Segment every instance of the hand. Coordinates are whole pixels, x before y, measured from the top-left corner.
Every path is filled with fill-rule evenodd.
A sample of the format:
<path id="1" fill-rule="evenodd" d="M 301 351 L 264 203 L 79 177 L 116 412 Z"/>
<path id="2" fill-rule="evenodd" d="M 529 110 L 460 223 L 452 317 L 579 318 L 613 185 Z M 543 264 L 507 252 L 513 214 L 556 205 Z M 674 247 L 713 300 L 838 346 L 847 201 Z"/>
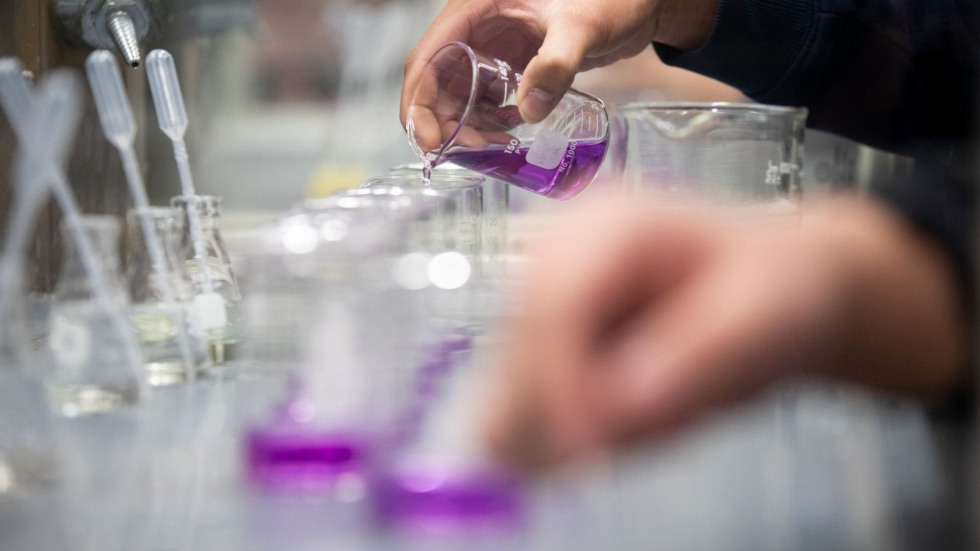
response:
<path id="1" fill-rule="evenodd" d="M 694 48 L 705 40 L 713 24 L 716 0 L 449 0 L 407 59 L 401 101 L 401 121 L 406 124 L 408 108 L 425 63 L 438 48 L 451 41 L 463 41 L 479 51 L 506 61 L 524 74 L 517 94 L 521 117 L 530 122 L 541 121 L 569 89 L 576 74 L 583 70 L 609 64 L 619 59 L 635 55 L 651 45 L 654 39 L 681 48 Z"/>
<path id="2" fill-rule="evenodd" d="M 602 203 L 570 212 L 530 252 L 531 263 L 523 292 L 516 297 L 522 309 L 511 331 L 498 392 L 492 396 L 487 429 L 489 445 L 504 458 L 534 469 L 669 432 L 716 408 L 741 399 L 783 379 L 803 374 L 836 377 L 886 390 L 937 397 L 957 381 L 966 353 L 966 332 L 960 320 L 952 268 L 938 249 L 880 206 L 854 201 L 829 204 L 803 219 L 726 223 L 698 215 L 671 212 L 634 202 Z"/>

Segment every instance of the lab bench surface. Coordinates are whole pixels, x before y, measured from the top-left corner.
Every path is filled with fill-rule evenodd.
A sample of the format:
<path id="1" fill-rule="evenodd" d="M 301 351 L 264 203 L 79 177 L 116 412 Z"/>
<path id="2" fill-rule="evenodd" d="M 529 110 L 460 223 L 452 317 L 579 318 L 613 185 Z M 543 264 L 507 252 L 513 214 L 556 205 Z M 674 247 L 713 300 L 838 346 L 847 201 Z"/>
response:
<path id="1" fill-rule="evenodd" d="M 378 529 L 365 499 L 342 500 L 261 491 L 248 484 L 243 473 L 242 430 L 266 415 L 283 389 L 283 377 L 254 373 L 155 390 L 137 410 L 55 421 L 54 431 L 60 469 L 54 482 L 27 494 L 0 498 L 0 551 L 205 550 L 209 551 L 434 549 L 541 550 L 883 550 L 968 549 L 962 483 L 955 465 L 966 458 L 968 433 L 936 429 L 918 406 L 814 381 L 780 389 L 743 406 L 720 413 L 675 437 L 531 482 L 524 528 L 503 534 L 475 534 L 464 538 L 400 536 Z"/>

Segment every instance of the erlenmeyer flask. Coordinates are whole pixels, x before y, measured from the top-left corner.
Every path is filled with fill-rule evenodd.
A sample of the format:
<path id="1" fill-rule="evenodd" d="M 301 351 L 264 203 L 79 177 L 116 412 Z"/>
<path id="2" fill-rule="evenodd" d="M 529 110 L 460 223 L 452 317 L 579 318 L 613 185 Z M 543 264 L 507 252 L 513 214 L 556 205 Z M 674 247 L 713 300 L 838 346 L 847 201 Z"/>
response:
<path id="1" fill-rule="evenodd" d="M 135 334 L 125 315 L 128 297 L 119 269 L 119 245 L 120 224 L 115 218 L 108 216 L 84 216 L 79 219 L 80 228 L 71 228 L 67 222 L 62 226 L 64 248 L 61 274 L 55 290 L 50 316 L 48 344 L 52 370 L 48 379 L 49 395 L 56 410 L 68 416 L 108 411 L 135 404 L 140 394 L 139 364 L 141 360 Z M 84 268 L 81 256 L 73 238 L 76 229 L 87 235 L 93 247 L 106 289 L 103 298 L 98 295 L 90 274 Z"/>
<path id="2" fill-rule="evenodd" d="M 207 333 L 210 359 L 216 366 L 238 357 L 241 329 L 240 307 L 242 299 L 239 284 L 232 268 L 231 261 L 220 233 L 221 198 L 215 196 L 195 195 L 191 196 L 178 196 L 171 199 L 171 205 L 181 213 L 184 229 L 180 249 L 195 290 L 195 309 L 198 323 Z M 196 258 L 187 211 L 194 207 L 200 220 L 206 258 L 203 263 Z M 215 312 L 219 305 L 199 299 L 213 292 L 221 296 L 223 312 Z"/>
<path id="3" fill-rule="evenodd" d="M 145 209 L 132 209 L 127 214 L 126 274 L 131 297 L 130 317 L 136 329 L 144 361 L 145 375 L 150 386 L 165 385 L 190 381 L 209 365 L 206 336 L 195 320 L 192 309 L 194 289 L 184 263 L 178 252 L 179 242 L 182 236 L 182 225 L 175 210 L 168 208 L 153 207 Z M 162 266 L 154 267 L 143 228 L 149 228 L 162 250 Z"/>

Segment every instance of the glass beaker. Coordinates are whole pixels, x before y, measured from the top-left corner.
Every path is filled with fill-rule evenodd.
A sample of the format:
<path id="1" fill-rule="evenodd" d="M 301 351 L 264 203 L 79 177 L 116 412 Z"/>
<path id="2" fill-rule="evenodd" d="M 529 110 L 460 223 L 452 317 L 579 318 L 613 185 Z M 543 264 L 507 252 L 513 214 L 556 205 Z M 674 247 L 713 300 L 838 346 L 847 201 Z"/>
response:
<path id="1" fill-rule="evenodd" d="M 346 192 L 348 196 L 356 194 L 369 194 L 376 199 L 385 196 L 406 198 L 427 206 L 408 218 L 404 226 L 400 272 L 405 285 L 424 292 L 434 322 L 445 331 L 460 329 L 479 329 L 489 316 L 491 305 L 481 302 L 487 283 L 482 270 L 482 177 L 443 176 L 435 178 L 430 186 L 422 186 L 417 178 L 395 176 L 368 180 L 359 190 Z"/>
<path id="2" fill-rule="evenodd" d="M 450 162 L 551 198 L 568 199 L 580 193 L 593 180 L 606 154 L 609 135 L 608 116 L 601 100 L 573 89 L 563 96 L 548 117 L 537 123 L 528 123 L 521 118 L 516 101 L 516 93 L 521 76 L 504 61 L 487 56 L 460 42 L 452 42 L 440 48 L 426 64 L 408 109 L 406 127 L 410 144 L 423 163 L 432 166 Z"/>
<path id="3" fill-rule="evenodd" d="M 724 201 L 745 204 L 777 204 L 794 203 L 799 198 L 803 174 L 802 155 L 806 109 L 755 104 L 719 103 L 647 102 L 630 104 L 616 108 L 610 160 L 621 173 L 621 184 L 629 191 L 657 191 L 660 199 Z"/>
<path id="4" fill-rule="evenodd" d="M 192 302 L 194 290 L 183 260 L 178 251 L 183 231 L 181 220 L 173 208 L 151 207 L 142 209 L 131 209 L 127 214 L 126 274 L 131 298 L 130 317 L 136 329 L 144 361 L 145 375 L 150 386 L 167 385 L 191 381 L 210 364 L 208 356 L 206 334 L 194 321 Z M 160 266 L 155 266 L 148 244 L 150 239 L 154 240 L 160 256 Z"/>
<path id="5" fill-rule="evenodd" d="M 4 307 L 0 313 L 4 321 L 0 330 L 0 501 L 4 495 L 18 495 L 38 489 L 53 480 L 57 473 L 56 449 L 51 426 L 50 412 L 47 407 L 43 384 L 43 371 L 39 369 L 36 356 L 28 345 L 30 341 L 21 263 L 10 262 L 8 258 L 0 260 L 0 279 L 3 283 Z"/>
<path id="6" fill-rule="evenodd" d="M 381 193 L 387 188 L 394 193 L 405 193 L 401 189 L 412 190 L 428 189 L 446 196 L 445 201 L 412 223 L 417 228 L 424 224 L 424 241 L 417 241 L 420 250 L 435 255 L 453 252 L 462 254 L 471 267 L 471 274 L 465 284 L 449 288 L 436 282 L 433 299 L 443 302 L 442 310 L 451 319 L 456 319 L 466 327 L 480 328 L 493 317 L 495 307 L 499 302 L 496 292 L 503 282 L 504 270 L 499 266 L 503 261 L 503 251 L 498 248 L 499 243 L 488 240 L 487 232 L 496 232 L 499 227 L 488 227 L 488 223 L 499 224 L 499 218 L 506 213 L 495 213 L 493 222 L 488 221 L 485 208 L 499 208 L 499 203 L 488 196 L 487 180 L 483 177 L 467 175 L 464 170 L 433 172 L 427 185 L 420 173 L 393 175 L 371 178 L 361 185 L 361 189 L 374 189 Z"/>
<path id="7" fill-rule="evenodd" d="M 311 492 L 344 500 L 361 500 L 367 493 L 368 456 L 383 429 L 391 425 L 410 387 L 411 369 L 426 321 L 414 290 L 400 288 L 395 281 L 388 240 L 371 234 L 389 231 L 385 223 L 377 227 L 369 217 L 374 209 L 350 212 L 349 207 L 321 208 L 314 216 L 304 212 L 287 218 L 271 231 L 266 250 L 255 252 L 245 259 L 247 281 L 260 286 L 247 296 L 249 328 L 253 317 L 264 312 L 251 308 L 257 296 L 278 297 L 277 304 L 290 306 L 288 312 L 273 312 L 277 318 L 255 320 L 288 341 L 274 344 L 288 353 L 278 361 L 287 363 L 292 385 L 286 397 L 270 418 L 252 426 L 246 436 L 248 475 L 253 484 L 266 489 Z"/>
<path id="8" fill-rule="evenodd" d="M 211 363 L 217 366 L 237 357 L 240 340 L 240 305 L 242 298 L 238 282 L 231 265 L 231 261 L 220 233 L 219 221 L 221 201 L 220 197 L 203 195 L 187 196 L 182 195 L 171 198 L 171 206 L 180 212 L 184 229 L 180 248 L 195 291 L 194 304 L 196 323 L 206 332 Z M 188 210 L 196 209 L 204 242 L 203 251 L 205 258 L 199 260 L 193 240 Z M 222 299 L 220 305 L 213 299 L 216 293 Z"/>
<path id="9" fill-rule="evenodd" d="M 506 263 L 508 244 L 508 217 L 510 206 L 510 185 L 491 177 L 485 177 L 482 186 L 483 203 L 482 244 L 483 269 L 485 274 L 493 280 L 498 280 L 506 277 L 507 268 Z M 423 163 L 411 163 L 395 166 L 390 169 L 387 176 L 403 176 L 424 186 L 424 167 Z M 430 180 L 438 180 L 446 176 L 473 175 L 471 171 L 453 163 L 445 163 L 430 172 Z"/>
<path id="10" fill-rule="evenodd" d="M 5 320 L 0 329 L 0 367 L 7 365 L 27 365 L 34 361 L 32 343 L 34 336 L 30 330 L 27 295 L 27 289 L 24 283 L 24 262 L 15 262 L 10 258 L 0 258 L 0 283 L 3 287 L 0 291 L 0 319 Z"/>
<path id="11" fill-rule="evenodd" d="M 528 519 L 526 488 L 517 473 L 485 457 L 474 438 L 479 397 L 486 386 L 487 368 L 493 365 L 489 360 L 487 342 L 458 334 L 431 351 L 416 374 L 411 401 L 375 461 L 377 476 L 373 501 L 377 521 L 391 540 L 390 547 L 396 549 L 520 549 Z"/>
<path id="12" fill-rule="evenodd" d="M 108 411 L 133 405 L 138 401 L 140 393 L 139 369 L 142 362 L 134 331 L 126 315 L 128 298 L 119 267 L 119 252 L 120 222 L 112 216 L 85 215 L 79 218 L 79 227 L 66 220 L 62 225 L 63 253 L 61 273 L 54 292 L 54 301 L 50 309 L 48 347 L 51 359 L 51 372 L 48 378 L 49 395 L 57 411 L 68 416 Z M 99 273 L 95 276 L 87 271 L 77 240 L 81 232 L 91 245 Z M 105 285 L 104 289 L 98 290 L 95 285 Z"/>

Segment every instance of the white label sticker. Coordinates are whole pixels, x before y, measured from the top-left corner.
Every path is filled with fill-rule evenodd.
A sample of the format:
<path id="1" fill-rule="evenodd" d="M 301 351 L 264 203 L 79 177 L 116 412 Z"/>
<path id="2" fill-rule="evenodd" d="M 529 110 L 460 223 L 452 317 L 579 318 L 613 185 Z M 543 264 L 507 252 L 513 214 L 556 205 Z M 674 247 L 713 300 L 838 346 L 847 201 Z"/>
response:
<path id="1" fill-rule="evenodd" d="M 56 361 L 62 368 L 78 368 L 88 362 L 91 352 L 91 340 L 88 329 L 85 325 L 61 315 L 57 315 L 53 317 L 49 339 L 49 345 L 55 356 Z"/>
<path id="2" fill-rule="evenodd" d="M 205 330 L 221 328 L 227 323 L 224 301 L 220 294 L 212 292 L 196 295 L 193 300 L 193 312 L 195 324 L 198 328 Z"/>
<path id="3" fill-rule="evenodd" d="M 538 167 L 550 170 L 556 168 L 560 163 L 568 147 L 569 141 L 565 136 L 552 130 L 544 130 L 536 136 L 526 155 L 527 162 Z"/>

